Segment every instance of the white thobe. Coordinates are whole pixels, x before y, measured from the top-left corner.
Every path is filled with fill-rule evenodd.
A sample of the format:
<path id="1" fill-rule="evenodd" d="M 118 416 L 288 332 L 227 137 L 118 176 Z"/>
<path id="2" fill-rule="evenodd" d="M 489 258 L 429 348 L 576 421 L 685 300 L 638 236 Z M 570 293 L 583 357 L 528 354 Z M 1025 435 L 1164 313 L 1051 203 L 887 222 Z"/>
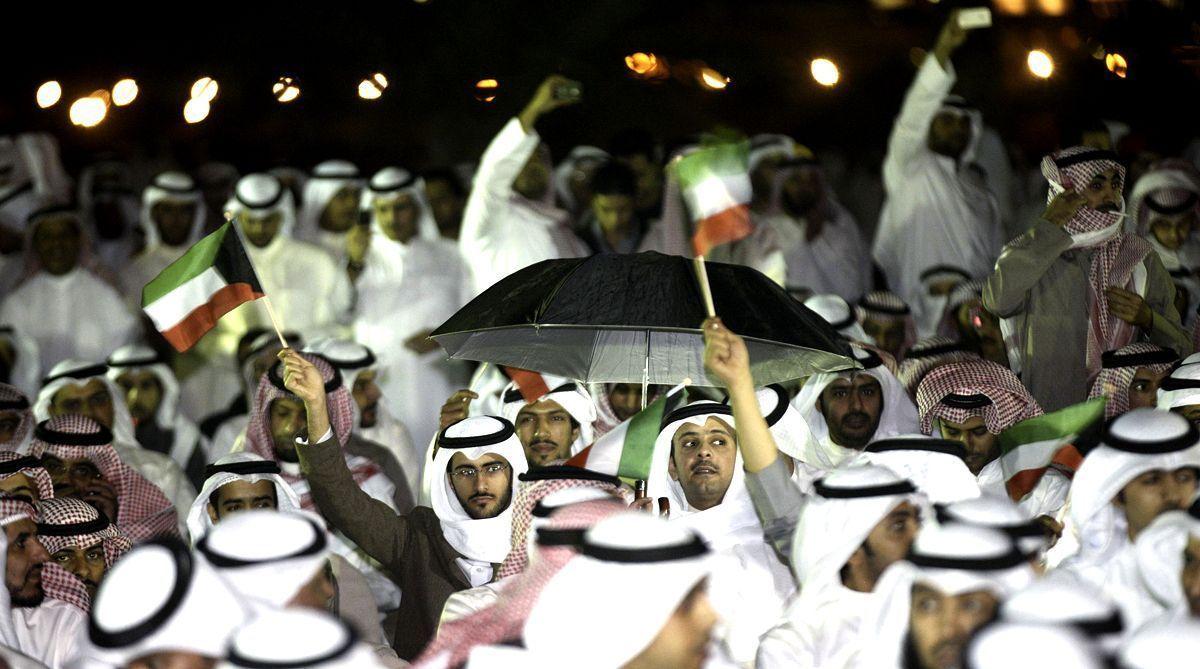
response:
<path id="1" fill-rule="evenodd" d="M 1133 632 L 1148 622 L 1167 613 L 1167 608 L 1150 594 L 1143 582 L 1134 544 L 1130 542 L 1115 552 L 1110 559 L 1102 564 L 1080 564 L 1069 561 L 1050 573 L 1059 578 L 1068 577 L 1073 578 L 1086 587 L 1102 592 L 1119 606 L 1126 631 Z"/>
<path id="2" fill-rule="evenodd" d="M 12 609 L 12 617 L 20 651 L 28 656 L 41 662 L 51 669 L 57 669 L 64 666 L 73 659 L 78 647 L 78 640 L 86 638 L 88 620 L 86 614 L 75 606 L 59 600 L 47 598 L 38 606 Z"/>
<path id="3" fill-rule="evenodd" d="M 498 602 L 504 585 L 512 580 L 511 576 L 503 579 L 452 593 L 445 602 L 439 621 L 439 633 L 443 625 L 467 617 L 492 606 Z"/>
<path id="4" fill-rule="evenodd" d="M 829 585 L 815 593 L 797 596 L 789 607 L 782 621 L 764 635 L 760 643 L 756 666 L 760 669 L 781 669 L 799 667 L 815 669 L 843 667 L 854 655 L 863 614 L 871 594 L 851 590 L 838 583 Z"/>
<path id="5" fill-rule="evenodd" d="M 569 214 L 548 202 L 534 202 L 514 193 L 512 182 L 541 142 L 536 131 L 526 132 L 517 118 L 508 122 L 483 153 L 465 209 L 459 239 L 459 246 L 463 257 L 469 259 L 475 295 L 480 293 L 497 281 L 520 269 L 543 260 L 589 256 L 587 247 L 570 229 Z"/>
<path id="6" fill-rule="evenodd" d="M 817 237 L 810 242 L 805 239 L 808 222 L 782 214 L 764 216 L 761 223 L 771 226 L 780 242 L 787 270 L 786 287 L 806 287 L 816 294 L 836 294 L 853 305 L 871 286 L 871 259 L 857 223 L 846 209 L 839 204 L 834 204 L 835 216 L 825 223 Z"/>
<path id="7" fill-rule="evenodd" d="M 1043 516 L 1056 518 L 1066 502 L 1070 487 L 1070 480 L 1057 470 L 1049 469 L 1043 475 L 1037 484 L 1018 504 L 1032 518 Z M 999 458 L 984 466 L 976 478 L 983 493 L 1007 498 L 1006 479 Z"/>
<path id="8" fill-rule="evenodd" d="M 892 131 L 883 167 L 883 177 L 887 194 L 873 248 L 873 256 L 887 277 L 890 288 L 915 310 L 920 307 L 921 274 L 932 267 L 947 266 L 958 268 L 977 279 L 987 278 L 1004 242 L 1002 225 L 995 200 L 979 176 L 968 165 L 972 151 L 970 146 L 960 160 L 934 153 L 927 145 L 930 124 L 956 80 L 952 64 L 945 71 L 931 54 L 921 67 L 906 96 Z M 924 315 L 913 313 L 920 323 Z"/>
<path id="9" fill-rule="evenodd" d="M 37 341 L 42 369 L 48 370 L 63 359 L 104 360 L 113 350 L 133 341 L 139 333 L 139 323 L 116 290 L 86 270 L 78 267 L 58 277 L 43 271 L 32 277 L 9 295 L 0 306 L 0 323 L 11 324 L 18 332 Z"/>

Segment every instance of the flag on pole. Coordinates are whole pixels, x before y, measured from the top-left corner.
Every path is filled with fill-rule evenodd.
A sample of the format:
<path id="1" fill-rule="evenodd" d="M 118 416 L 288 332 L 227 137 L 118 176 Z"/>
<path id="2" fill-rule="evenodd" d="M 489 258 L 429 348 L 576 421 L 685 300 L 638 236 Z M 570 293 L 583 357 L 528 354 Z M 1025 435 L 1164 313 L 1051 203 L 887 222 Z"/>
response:
<path id="1" fill-rule="evenodd" d="M 217 323 L 218 319 L 241 304 L 264 297 L 265 293 L 240 238 L 228 221 L 214 232 L 203 238 L 144 287 L 142 297 L 142 307 L 157 329 L 178 352 L 186 351 Z"/>
<path id="2" fill-rule="evenodd" d="M 547 379 L 547 375 L 514 367 L 502 366 L 502 371 L 514 384 L 524 400 L 528 404 L 533 404 L 550 392 L 551 387 L 556 387 L 566 382 L 566 378 L 552 377 L 553 381 Z"/>
<path id="3" fill-rule="evenodd" d="M 746 238 L 753 230 L 749 210 L 751 187 L 748 166 L 749 144 L 746 140 L 705 146 L 679 159 L 675 165 L 683 197 L 691 214 L 694 225 L 692 244 L 695 255 L 706 255 L 712 247 Z"/>
<path id="4" fill-rule="evenodd" d="M 1075 445 L 1080 436 L 1104 420 L 1106 399 L 1100 397 L 1050 413 L 1018 422 L 1000 435 L 1000 464 L 1009 498 L 1019 502 L 1034 489 L 1047 469 L 1052 467 L 1072 476 L 1084 458 Z"/>
<path id="5" fill-rule="evenodd" d="M 632 480 L 648 479 L 655 443 L 664 417 L 683 404 L 686 386 L 680 385 L 657 399 L 635 415 L 618 425 L 594 443 L 570 459 L 567 464 Z"/>

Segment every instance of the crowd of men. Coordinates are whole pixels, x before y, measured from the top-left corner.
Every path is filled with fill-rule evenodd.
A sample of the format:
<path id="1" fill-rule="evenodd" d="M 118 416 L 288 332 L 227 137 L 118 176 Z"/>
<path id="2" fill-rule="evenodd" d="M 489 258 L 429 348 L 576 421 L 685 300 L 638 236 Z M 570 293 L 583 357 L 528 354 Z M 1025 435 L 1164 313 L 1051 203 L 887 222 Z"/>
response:
<path id="1" fill-rule="evenodd" d="M 749 159 L 751 235 L 713 249 L 710 260 L 748 265 L 776 281 L 845 339 L 853 358 L 843 369 L 756 388 L 745 342 L 717 317 L 703 321 L 706 373 L 721 387 L 692 389 L 646 431 L 642 410 L 664 388 L 549 377 L 449 360 L 427 335 L 468 301 L 511 273 L 542 260 L 650 250 L 687 255 L 688 212 L 671 161 L 645 133 L 623 133 L 608 150 L 578 146 L 556 167 L 535 128 L 540 117 L 574 100 L 555 91 L 570 81 L 552 75 L 482 153 L 472 175 L 387 167 L 367 176 L 345 160 L 241 176 L 228 164 L 157 174 L 137 197 L 127 165 L 99 162 L 72 181 L 46 134 L 0 138 L 0 532 L 6 588 L 0 589 L 0 666 L 67 668 L 537 667 L 927 669 L 989 668 L 1142 669 L 1191 666 L 1200 648 L 1200 356 L 1194 356 L 1200 288 L 1200 172 L 1186 157 L 1129 158 L 1108 129 L 1046 155 L 1032 179 L 1012 174 L 994 131 L 957 95 L 952 55 L 967 37 L 952 16 L 919 69 L 896 118 L 881 171 L 885 200 L 872 244 L 811 151 L 783 134 L 752 137 Z M 140 312 L 142 287 L 204 235 L 232 220 L 287 332 L 276 333 L 259 301 L 238 306 L 187 354 L 174 353 Z M 623 479 L 585 454 L 621 441 L 650 455 L 644 480 Z M 1104 416 L 1058 442 L 1053 426 L 1093 407 Z"/>

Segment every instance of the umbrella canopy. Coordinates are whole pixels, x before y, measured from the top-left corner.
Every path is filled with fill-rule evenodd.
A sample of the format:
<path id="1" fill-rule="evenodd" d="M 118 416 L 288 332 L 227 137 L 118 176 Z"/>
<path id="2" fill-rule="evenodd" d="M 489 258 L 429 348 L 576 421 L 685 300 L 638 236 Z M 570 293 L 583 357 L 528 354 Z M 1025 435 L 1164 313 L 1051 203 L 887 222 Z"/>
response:
<path id="1" fill-rule="evenodd" d="M 542 261 L 502 279 L 457 312 L 430 335 L 454 358 L 493 363 L 591 382 L 643 382 L 674 385 L 689 377 L 696 385 L 721 385 L 707 378 L 703 362 L 703 338 L 700 328 L 705 311 L 690 259 L 645 251 L 638 254 L 602 254 L 585 258 Z M 711 262 L 707 267 L 716 310 L 726 325 L 746 339 L 755 383 L 763 385 L 856 366 L 845 341 L 826 322 L 757 270 L 738 265 Z"/>

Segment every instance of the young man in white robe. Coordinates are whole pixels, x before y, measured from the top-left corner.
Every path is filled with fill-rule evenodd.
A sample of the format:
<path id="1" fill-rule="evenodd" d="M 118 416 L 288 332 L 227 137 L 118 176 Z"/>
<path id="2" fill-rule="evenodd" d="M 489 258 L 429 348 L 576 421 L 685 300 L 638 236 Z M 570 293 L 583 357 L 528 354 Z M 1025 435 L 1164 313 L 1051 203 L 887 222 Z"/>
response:
<path id="1" fill-rule="evenodd" d="M 323 249 L 340 262 L 344 262 L 347 251 L 347 238 L 350 232 L 359 222 L 359 201 L 363 183 L 358 169 L 354 164 L 344 160 L 327 160 L 316 165 L 304 183 L 296 235 L 298 239 L 315 244 Z"/>
<path id="2" fill-rule="evenodd" d="M 168 171 L 158 174 L 143 192 L 139 220 L 144 246 L 127 266 L 120 268 L 119 275 L 126 298 L 135 312 L 140 312 L 143 287 L 170 264 L 180 257 L 201 238 L 207 214 L 201 192 L 192 179 L 182 172 Z"/>

